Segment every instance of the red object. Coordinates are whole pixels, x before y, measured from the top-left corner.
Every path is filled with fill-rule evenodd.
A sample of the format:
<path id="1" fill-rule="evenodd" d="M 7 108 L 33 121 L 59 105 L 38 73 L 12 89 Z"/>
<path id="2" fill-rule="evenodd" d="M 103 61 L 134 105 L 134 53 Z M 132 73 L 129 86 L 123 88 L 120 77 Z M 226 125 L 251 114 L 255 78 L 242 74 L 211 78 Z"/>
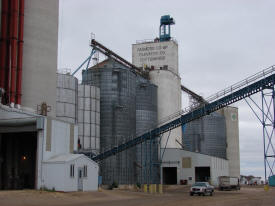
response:
<path id="1" fill-rule="evenodd" d="M 5 102 L 6 104 L 10 103 L 10 37 L 11 39 L 10 35 L 11 19 L 11 2 L 12 1 L 8 0 L 8 16 L 7 33 L 6 54 L 5 77 Z"/>
<path id="2" fill-rule="evenodd" d="M 17 60 L 16 62 L 17 56 L 17 44 L 18 26 L 18 0 L 11 0 L 11 5 L 10 26 L 10 37 L 11 51 L 10 49 L 11 55 L 11 68 L 10 73 L 11 71 L 10 78 L 10 103 L 15 103 L 15 98 L 16 80 L 16 70 Z"/>
<path id="3" fill-rule="evenodd" d="M 16 104 L 17 104 L 21 105 L 22 87 L 22 76 L 23 52 L 23 42 L 24 24 L 24 0 L 19 0 L 19 22 L 18 31 L 19 29 L 18 38 L 18 43 L 17 62 L 17 69 L 16 94 Z"/>
<path id="4" fill-rule="evenodd" d="M 8 16 L 8 0 L 2 0 L 2 4 L 1 9 L 2 7 L 1 16 L 1 28 L 0 47 L 0 54 L 1 52 L 0 59 L 0 88 L 5 88 L 5 81 L 6 71 L 5 73 L 6 67 L 6 61 L 7 53 L 6 55 L 7 47 L 7 34 Z"/>

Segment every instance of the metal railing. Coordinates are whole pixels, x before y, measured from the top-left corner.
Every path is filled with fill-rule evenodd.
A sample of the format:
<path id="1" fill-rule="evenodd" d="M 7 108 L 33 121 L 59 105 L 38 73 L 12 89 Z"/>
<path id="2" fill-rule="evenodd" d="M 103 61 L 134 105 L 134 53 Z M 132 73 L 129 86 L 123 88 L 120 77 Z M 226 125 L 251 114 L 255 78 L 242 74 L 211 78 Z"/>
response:
<path id="1" fill-rule="evenodd" d="M 159 42 L 161 41 L 157 41 L 154 39 L 145 39 L 141 40 L 136 40 L 136 44 L 149 43 Z M 170 41 L 171 40 L 175 42 L 178 43 L 175 37 L 171 37 Z"/>
<path id="2" fill-rule="evenodd" d="M 264 78 L 268 75 L 273 74 L 275 71 L 275 65 L 273 65 L 269 67 L 241 81 L 236 83 L 231 86 L 224 89 L 212 95 L 205 99 L 209 102 L 212 102 L 234 92 L 251 84 L 259 80 Z"/>
<path id="3" fill-rule="evenodd" d="M 265 89 L 271 87 L 274 89 L 275 81 L 274 66 L 272 66 L 246 79 L 231 86 L 229 91 L 227 87 L 222 93 L 218 92 L 219 95 L 213 95 L 216 99 L 217 96 L 221 97 L 215 101 L 204 104 L 198 108 L 186 114 L 184 114 L 178 118 L 171 121 L 150 131 L 139 136 L 131 139 L 124 143 L 114 147 L 106 151 L 101 153 L 95 157 L 93 157 L 93 161 L 99 161 L 126 150 L 144 142 L 155 139 L 166 132 L 173 130 L 175 128 L 202 117 L 216 111 L 233 103 L 241 100 Z M 227 94 L 226 97 L 222 95 Z M 182 111 L 184 112 L 188 110 Z"/>
<path id="4" fill-rule="evenodd" d="M 222 90 L 221 90 L 205 99 L 208 103 L 214 102 L 215 101 L 223 97 L 231 94 L 236 91 L 264 78 L 274 73 L 275 73 L 275 65 L 273 65 L 253 75 L 226 88 Z M 203 104 L 199 103 L 195 103 L 166 117 L 161 120 L 158 125 L 162 125 L 180 116 L 181 115 L 186 114 L 198 108 L 203 106 Z"/>

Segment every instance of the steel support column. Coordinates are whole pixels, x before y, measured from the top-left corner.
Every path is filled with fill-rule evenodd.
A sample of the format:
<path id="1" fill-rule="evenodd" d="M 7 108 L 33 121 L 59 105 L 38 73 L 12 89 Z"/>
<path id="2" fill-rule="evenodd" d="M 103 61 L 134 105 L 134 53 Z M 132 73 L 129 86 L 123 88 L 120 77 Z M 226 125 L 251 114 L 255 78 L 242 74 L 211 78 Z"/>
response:
<path id="1" fill-rule="evenodd" d="M 261 91 L 261 102 L 260 104 L 258 103 L 250 97 L 249 97 L 251 104 L 246 98 L 245 100 L 248 105 L 261 124 L 262 126 L 262 133 L 264 152 L 264 168 L 265 182 L 267 183 L 270 176 L 274 175 L 275 170 L 275 132 L 274 134 L 275 123 L 274 119 L 275 115 L 275 91 L 274 86 L 270 86 L 272 87 L 265 87 L 265 89 Z M 257 107 L 253 107 L 253 106 L 253 105 Z M 259 116 L 259 112 L 260 110 L 260 114 Z"/>

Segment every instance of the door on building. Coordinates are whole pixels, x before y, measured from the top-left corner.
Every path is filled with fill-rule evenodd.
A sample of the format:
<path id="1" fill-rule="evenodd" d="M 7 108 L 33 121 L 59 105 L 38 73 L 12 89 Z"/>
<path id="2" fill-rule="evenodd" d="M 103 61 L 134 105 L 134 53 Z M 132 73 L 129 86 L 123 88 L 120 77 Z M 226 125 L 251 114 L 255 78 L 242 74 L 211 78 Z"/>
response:
<path id="1" fill-rule="evenodd" d="M 177 167 L 163 167 L 163 184 L 169 184 L 169 185 L 173 184 L 177 184 Z"/>
<path id="2" fill-rule="evenodd" d="M 25 189 L 34 189 L 36 180 L 36 172 L 37 150 L 37 132 L 17 132 L 15 133 L 4 133 L 0 134 L 0 190 Z M 14 130 L 16 131 L 16 127 Z"/>
<path id="3" fill-rule="evenodd" d="M 78 191 L 83 191 L 83 169 L 84 171 L 83 167 L 79 167 L 78 170 Z"/>
<path id="4" fill-rule="evenodd" d="M 195 167 L 195 181 L 198 182 L 209 182 L 210 178 L 210 167 Z"/>

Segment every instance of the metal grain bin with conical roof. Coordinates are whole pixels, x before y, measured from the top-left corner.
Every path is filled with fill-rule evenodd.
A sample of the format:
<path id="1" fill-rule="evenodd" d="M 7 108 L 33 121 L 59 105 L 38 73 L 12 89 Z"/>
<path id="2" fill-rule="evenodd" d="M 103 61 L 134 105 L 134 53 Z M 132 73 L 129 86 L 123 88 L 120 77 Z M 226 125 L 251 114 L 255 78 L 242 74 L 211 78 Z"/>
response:
<path id="1" fill-rule="evenodd" d="M 140 76 L 137 76 L 136 81 L 136 128 L 137 136 L 141 135 L 153 128 L 157 127 L 157 113 L 158 115 L 157 106 L 157 86 L 153 84 L 148 80 Z M 137 145 L 136 156 L 137 165 L 136 168 L 138 177 L 137 182 L 141 184 L 148 183 L 159 183 L 159 178 L 160 174 L 159 174 L 158 155 L 158 141 L 154 140 L 151 144 L 150 141 Z M 153 163 L 150 168 L 150 162 Z"/>
<path id="2" fill-rule="evenodd" d="M 135 137 L 136 131 L 136 74 L 130 69 L 110 59 L 108 59 L 82 72 L 82 83 L 95 86 L 100 88 L 100 151 L 102 152 L 124 142 L 125 141 Z M 134 184 L 136 181 L 135 168 L 134 164 L 136 156 L 134 147 L 115 156 L 113 156 L 101 162 L 100 167 L 100 172 L 102 176 L 102 184 L 111 184 L 115 182 L 119 184 Z"/>

